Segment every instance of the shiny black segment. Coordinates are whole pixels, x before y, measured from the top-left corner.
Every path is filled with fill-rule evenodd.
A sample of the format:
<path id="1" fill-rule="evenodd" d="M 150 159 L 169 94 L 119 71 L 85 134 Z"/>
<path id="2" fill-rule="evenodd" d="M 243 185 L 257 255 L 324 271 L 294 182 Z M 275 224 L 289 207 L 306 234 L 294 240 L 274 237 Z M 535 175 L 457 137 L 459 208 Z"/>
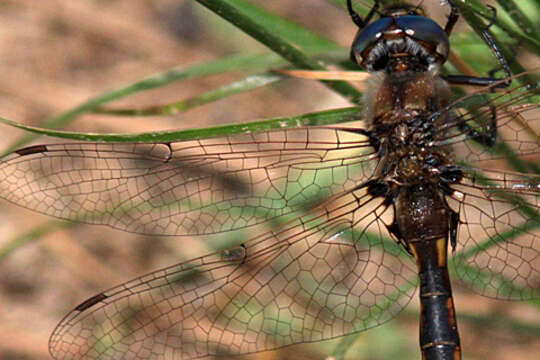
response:
<path id="1" fill-rule="evenodd" d="M 386 197 L 389 193 L 389 188 L 388 184 L 382 181 L 373 180 L 368 182 L 367 187 L 368 194 L 374 197 Z"/>
<path id="2" fill-rule="evenodd" d="M 463 178 L 463 172 L 460 167 L 454 166 L 448 166 L 443 169 L 442 168 L 441 174 L 440 176 L 442 181 L 446 183 L 453 184 L 459 183 Z"/>

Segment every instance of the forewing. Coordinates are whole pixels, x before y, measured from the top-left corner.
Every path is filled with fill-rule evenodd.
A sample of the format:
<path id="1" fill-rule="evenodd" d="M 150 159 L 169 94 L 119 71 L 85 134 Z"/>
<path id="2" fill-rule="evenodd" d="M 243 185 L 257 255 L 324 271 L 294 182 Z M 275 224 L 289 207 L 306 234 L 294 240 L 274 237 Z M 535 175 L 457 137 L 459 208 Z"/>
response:
<path id="1" fill-rule="evenodd" d="M 50 351 L 55 359 L 148 359 L 194 359 L 219 354 L 242 354 L 278 348 L 290 344 L 328 339 L 381 324 L 396 315 L 410 300 L 414 291 L 415 267 L 400 246 L 387 239 L 385 223 L 392 217 L 382 200 L 373 198 L 362 188 L 335 197 L 322 206 L 290 222 L 280 225 L 278 230 L 268 232 L 228 251 L 205 256 L 158 271 L 111 289 L 84 302 L 62 320 L 50 338 Z"/>
<path id="2" fill-rule="evenodd" d="M 104 225 L 131 232 L 167 235 L 195 235 L 215 233 L 247 227 L 309 206 L 370 176 L 374 157 L 365 137 L 349 131 L 329 128 L 305 128 L 273 131 L 219 138 L 187 141 L 164 144 L 128 144 L 84 143 L 35 146 L 19 150 L 0 162 L 0 172 L 3 178 L 1 194 L 9 201 L 42 213 L 65 219 Z"/>

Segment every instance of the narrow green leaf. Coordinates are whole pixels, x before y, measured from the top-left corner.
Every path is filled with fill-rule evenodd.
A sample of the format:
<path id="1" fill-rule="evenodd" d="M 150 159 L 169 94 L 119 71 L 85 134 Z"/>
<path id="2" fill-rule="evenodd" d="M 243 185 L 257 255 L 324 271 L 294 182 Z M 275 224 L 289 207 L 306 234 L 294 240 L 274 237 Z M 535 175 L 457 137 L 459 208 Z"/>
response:
<path id="1" fill-rule="evenodd" d="M 520 299 L 538 299 L 540 295 L 540 291 L 536 291 L 532 288 L 523 288 L 515 285 L 513 281 L 504 277 L 498 273 L 494 273 L 490 271 L 482 270 L 475 266 L 471 266 L 464 263 L 459 263 L 459 271 L 467 274 L 466 277 L 460 275 L 460 278 L 474 290 L 480 286 L 482 289 L 496 283 L 496 293 L 492 294 L 502 298 L 517 299 L 525 301 L 534 306 L 540 308 L 540 302 L 533 300 L 522 300 Z M 457 276 L 455 266 L 451 266 L 451 273 L 454 277 Z"/>
<path id="2" fill-rule="evenodd" d="M 233 82 L 218 88 L 189 98 L 184 100 L 168 104 L 141 108 L 97 108 L 92 112 L 96 113 L 121 116 L 147 116 L 170 115 L 175 115 L 193 108 L 219 100 L 232 95 L 249 91 L 271 84 L 283 79 L 284 77 L 276 74 L 268 73 L 266 74 L 250 76 L 241 80 Z"/>
<path id="3" fill-rule="evenodd" d="M 498 328 L 502 331 L 506 332 L 511 331 L 519 334 L 523 337 L 535 337 L 537 340 L 540 336 L 540 326 L 532 319 L 528 322 L 510 317 L 513 316 L 500 311 L 494 310 L 495 314 L 481 315 L 482 314 L 474 313 L 460 312 L 457 316 L 459 320 L 463 319 L 474 324 L 480 325 L 491 330 Z M 538 307 L 538 302 L 534 305 Z"/>
<path id="4" fill-rule="evenodd" d="M 2 123 L 38 134 L 83 141 L 122 142 L 159 142 L 163 143 L 183 140 L 208 138 L 229 135 L 261 131 L 281 128 L 298 127 L 320 125 L 326 125 L 354 121 L 360 118 L 361 110 L 357 107 L 345 108 L 312 113 L 295 116 L 274 118 L 239 124 L 234 124 L 208 128 L 170 131 L 150 132 L 135 134 L 114 134 L 81 133 L 40 128 L 25 125 L 0 117 Z"/>
<path id="5" fill-rule="evenodd" d="M 37 226 L 28 231 L 19 234 L 8 241 L 5 245 L 0 248 L 0 262 L 8 256 L 14 251 L 19 248 L 29 243 L 41 238 L 47 234 L 65 227 L 71 226 L 76 223 L 65 221 L 52 220 L 45 223 Z"/>
<path id="6" fill-rule="evenodd" d="M 418 283 L 418 279 L 413 279 L 403 285 L 391 294 L 385 296 L 385 301 L 377 305 L 378 306 L 370 310 L 370 317 L 364 321 L 369 322 L 371 318 L 376 319 L 380 314 L 380 313 L 385 311 L 389 308 L 403 296 L 413 289 L 417 287 Z M 356 341 L 361 334 L 362 333 L 354 333 L 343 338 L 336 346 L 332 352 L 331 356 L 337 359 L 343 359 L 346 353 L 349 349 Z"/>
<path id="7" fill-rule="evenodd" d="M 264 22 L 260 21 L 261 13 L 271 15 L 259 9 L 255 12 L 248 10 L 252 8 L 247 6 L 243 0 L 196 0 L 201 4 L 205 6 L 266 46 L 299 68 L 313 70 L 324 70 L 325 68 L 320 62 L 312 59 L 288 38 L 295 35 L 285 38 L 278 35 L 286 32 L 278 30 L 281 23 L 268 21 Z M 355 88 L 346 82 L 340 81 L 322 81 L 325 85 L 354 103 L 359 103 L 362 94 Z"/>
<path id="8" fill-rule="evenodd" d="M 532 20 L 527 17 L 527 16 L 518 5 L 515 1 L 511 0 L 497 0 L 498 4 L 504 9 L 510 18 L 514 21 L 521 31 L 522 31 L 533 40 L 537 42 L 540 42 L 540 37 L 538 33 L 538 24 L 534 25 Z M 523 0 L 522 3 L 526 3 Z"/>
<path id="9" fill-rule="evenodd" d="M 64 126 L 82 114 L 90 112 L 105 104 L 125 97 L 135 93 L 161 87 L 180 80 L 201 77 L 222 72 L 252 68 L 258 68 L 263 64 L 275 64 L 279 62 L 279 58 L 272 54 L 264 54 L 262 55 L 247 55 L 226 57 L 218 60 L 199 64 L 189 67 L 182 66 L 174 68 L 128 85 L 99 95 L 87 101 L 72 109 L 46 120 L 43 124 L 43 128 L 54 129 Z M 27 135 L 11 145 L 1 157 L 35 139 L 37 135 Z M 42 134 L 44 132 L 36 132 Z"/>
<path id="10" fill-rule="evenodd" d="M 453 2 L 459 10 L 461 14 L 478 35 L 482 37 L 480 32 L 486 27 L 486 23 L 482 22 L 475 14 L 481 15 L 488 23 L 493 21 L 493 24 L 496 25 L 510 35 L 513 40 L 518 41 L 526 46 L 532 51 L 538 55 L 540 55 L 540 42 L 534 38 L 527 35 L 522 32 L 516 31 L 514 27 L 505 21 L 499 16 L 494 17 L 494 13 L 490 10 L 475 0 L 470 0 L 466 2 L 456 1 Z M 490 32 L 495 41 L 499 46 L 505 58 L 512 59 L 513 55 L 491 31 Z M 524 71 L 519 65 L 514 64 L 512 70 L 516 74 L 520 73 Z"/>
<path id="11" fill-rule="evenodd" d="M 228 11 L 226 6 L 233 6 L 243 17 L 247 18 L 256 23 L 259 27 L 271 31 L 273 35 L 284 39 L 298 47 L 308 54 L 313 55 L 323 52 L 340 49 L 340 46 L 307 28 L 293 22 L 283 17 L 277 15 L 245 0 L 214 0 L 215 7 L 211 8 L 201 2 L 205 6 L 209 8 L 213 11 L 223 5 L 223 11 Z M 219 13 L 220 16 L 230 21 L 229 17 L 227 17 Z M 242 21 L 240 18 L 236 20 Z"/>

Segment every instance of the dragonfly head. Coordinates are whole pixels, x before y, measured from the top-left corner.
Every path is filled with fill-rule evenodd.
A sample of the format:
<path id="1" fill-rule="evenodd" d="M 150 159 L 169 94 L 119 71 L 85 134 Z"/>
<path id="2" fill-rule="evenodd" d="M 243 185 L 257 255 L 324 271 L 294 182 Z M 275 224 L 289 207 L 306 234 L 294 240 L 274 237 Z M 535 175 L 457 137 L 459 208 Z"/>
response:
<path id="1" fill-rule="evenodd" d="M 351 50 L 351 58 L 356 63 L 369 71 L 379 71 L 385 69 L 389 71 L 400 71 L 415 70 L 426 71 L 434 67 L 438 67 L 446 61 L 449 51 L 449 41 L 446 32 L 434 21 L 424 16 L 423 10 L 418 7 L 400 5 L 389 7 L 382 12 L 380 19 L 359 30 L 354 39 Z"/>

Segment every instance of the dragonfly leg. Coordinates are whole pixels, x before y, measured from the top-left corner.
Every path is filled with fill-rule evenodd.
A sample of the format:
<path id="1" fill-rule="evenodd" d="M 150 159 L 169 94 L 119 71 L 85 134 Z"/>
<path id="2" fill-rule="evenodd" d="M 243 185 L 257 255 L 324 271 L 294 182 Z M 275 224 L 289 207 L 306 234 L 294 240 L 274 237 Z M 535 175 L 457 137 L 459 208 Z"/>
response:
<path id="1" fill-rule="evenodd" d="M 361 29 L 365 27 L 371 20 L 371 19 L 376 12 L 377 12 L 380 5 L 380 1 L 379 0 L 375 0 L 373 5 L 365 19 L 362 19 L 360 15 L 353 9 L 352 2 L 351 0 L 347 0 L 347 6 L 349 14 L 354 23 Z"/>
<path id="2" fill-rule="evenodd" d="M 489 123 L 485 132 L 482 132 L 474 128 L 465 122 L 459 123 L 459 129 L 470 138 L 483 145 L 490 147 L 494 146 L 497 138 L 497 119 L 496 108 L 491 104 L 489 104 L 489 112 L 490 116 Z"/>
<path id="3" fill-rule="evenodd" d="M 493 6 L 487 5 L 490 10 L 492 11 L 493 15 L 490 21 L 486 27 L 482 30 L 482 34 L 484 39 L 488 45 L 490 49 L 500 64 L 502 69 L 505 74 L 505 79 L 507 81 L 495 87 L 508 87 L 511 82 L 511 71 L 508 63 L 501 50 L 493 38 L 489 31 L 490 27 L 494 24 L 497 16 L 497 11 Z"/>
<path id="4" fill-rule="evenodd" d="M 364 19 L 353 9 L 351 0 L 347 0 L 347 6 L 349 14 L 352 20 L 357 26 L 359 29 L 363 29 L 371 20 L 374 15 L 378 10 L 380 4 L 379 0 L 375 0 L 373 5 L 368 14 Z M 355 57 L 353 49 L 351 49 L 350 54 L 350 59 L 355 65 L 357 62 L 356 57 Z"/>
<path id="5" fill-rule="evenodd" d="M 448 37 L 449 36 L 450 36 L 455 24 L 456 24 L 459 18 L 459 13 L 457 7 L 449 0 L 448 4 L 450 7 L 451 11 L 448 17 L 448 19 L 444 29 Z"/>
<path id="6" fill-rule="evenodd" d="M 505 78 L 497 78 L 492 76 L 490 71 L 490 77 L 480 77 L 464 75 L 448 75 L 443 78 L 447 81 L 452 84 L 479 86 L 486 86 L 495 85 L 492 89 L 507 87 L 511 84 L 511 71 L 508 62 L 502 53 L 502 52 L 490 33 L 489 29 L 494 24 L 497 17 L 497 13 L 495 8 L 488 5 L 488 7 L 492 12 L 493 15 L 489 23 L 482 29 L 481 34 L 482 37 L 496 58 L 505 74 Z M 452 9 L 445 30 L 449 36 L 448 29 L 450 33 L 454 25 L 451 21 L 457 21 L 457 15 L 453 14 L 456 10 L 451 1 L 448 2 Z"/>

